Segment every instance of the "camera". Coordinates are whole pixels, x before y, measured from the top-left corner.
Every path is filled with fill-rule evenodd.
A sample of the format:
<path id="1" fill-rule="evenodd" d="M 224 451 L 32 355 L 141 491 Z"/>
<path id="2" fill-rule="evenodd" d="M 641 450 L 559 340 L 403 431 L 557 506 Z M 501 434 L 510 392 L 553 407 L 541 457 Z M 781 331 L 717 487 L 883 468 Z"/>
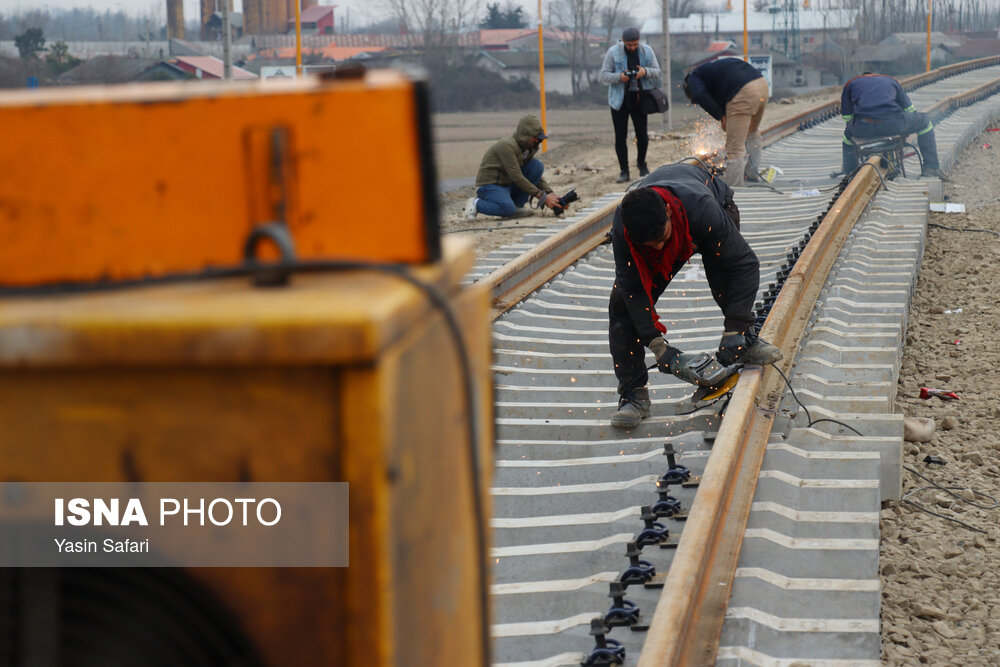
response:
<path id="1" fill-rule="evenodd" d="M 575 189 L 571 189 L 571 190 L 558 199 L 558 208 L 553 208 L 554 215 L 561 216 L 570 203 L 577 201 L 579 197 L 575 191 Z"/>
<path id="2" fill-rule="evenodd" d="M 638 73 L 638 69 L 631 69 L 624 72 L 629 79 L 628 83 L 628 87 L 629 91 L 635 91 L 639 90 L 639 86 L 637 77 Z"/>

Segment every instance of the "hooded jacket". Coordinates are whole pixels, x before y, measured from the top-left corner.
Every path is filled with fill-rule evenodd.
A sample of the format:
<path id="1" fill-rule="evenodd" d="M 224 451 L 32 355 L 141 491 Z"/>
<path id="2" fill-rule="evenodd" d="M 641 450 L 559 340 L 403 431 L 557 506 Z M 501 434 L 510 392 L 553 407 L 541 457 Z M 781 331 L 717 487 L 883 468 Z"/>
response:
<path id="1" fill-rule="evenodd" d="M 540 190 L 548 194 L 553 191 L 542 178 L 536 186 L 526 179 L 520 170 L 524 164 L 534 157 L 538 150 L 540 143 L 529 147 L 529 140 L 545 131 L 540 122 L 534 115 L 527 115 L 521 118 L 513 135 L 499 140 L 490 147 L 483 157 L 476 178 L 475 187 L 494 184 L 504 186 L 514 185 L 531 196 Z"/>
<path id="2" fill-rule="evenodd" d="M 726 331 L 743 331 L 754 321 L 753 306 L 759 285 L 759 260 L 722 206 L 732 197 L 733 191 L 726 183 L 694 165 L 679 163 L 659 167 L 635 187 L 659 186 L 671 191 L 685 209 L 695 253 L 700 254 L 713 297 L 723 312 Z M 687 260 L 676 262 L 669 276 L 655 275 L 649 295 L 645 290 L 626 239 L 619 205 L 615 213 L 612 228 L 612 241 L 616 275 L 614 289 L 621 292 L 630 316 L 644 346 L 661 334 L 654 323 L 650 302 L 657 299 Z"/>

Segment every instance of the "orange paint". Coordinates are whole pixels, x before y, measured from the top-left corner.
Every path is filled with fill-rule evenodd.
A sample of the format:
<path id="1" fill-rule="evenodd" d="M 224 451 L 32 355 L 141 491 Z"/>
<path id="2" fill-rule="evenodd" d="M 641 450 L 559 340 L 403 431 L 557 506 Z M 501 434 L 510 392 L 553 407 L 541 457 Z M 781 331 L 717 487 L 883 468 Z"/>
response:
<path id="1" fill-rule="evenodd" d="M 181 83 L 10 93 L 0 97 L 0 125 L 6 129 L 0 152 L 5 178 L 0 180 L 0 286 L 25 286 L 51 283 L 151 277 L 241 264 L 244 241 L 255 225 L 284 219 L 294 240 L 298 260 L 357 259 L 419 263 L 437 258 L 436 228 L 427 241 L 422 175 L 427 167 L 421 159 L 414 83 L 397 73 L 382 70 L 359 80 L 328 82 L 312 80 L 266 84 Z"/>

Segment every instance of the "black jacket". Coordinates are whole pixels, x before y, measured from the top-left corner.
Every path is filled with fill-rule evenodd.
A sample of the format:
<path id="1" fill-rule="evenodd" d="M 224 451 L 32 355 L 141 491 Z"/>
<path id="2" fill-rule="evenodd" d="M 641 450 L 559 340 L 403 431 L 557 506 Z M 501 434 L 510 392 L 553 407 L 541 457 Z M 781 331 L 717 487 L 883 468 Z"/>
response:
<path id="1" fill-rule="evenodd" d="M 725 114 L 726 105 L 747 83 L 762 76 L 759 71 L 747 63 L 737 58 L 721 58 L 701 65 L 688 74 L 685 80 L 691 95 L 691 100 L 703 108 L 716 119 L 720 120 Z"/>
<path id="2" fill-rule="evenodd" d="M 690 164 L 670 164 L 657 169 L 639 182 L 638 187 L 661 186 L 671 191 L 685 209 L 695 252 L 700 254 L 713 295 L 725 318 L 725 331 L 743 331 L 754 321 L 753 306 L 759 285 L 759 260 L 722 206 L 732 198 L 733 191 L 727 184 L 698 167 Z M 615 214 L 612 229 L 612 240 L 616 269 L 615 289 L 621 292 L 632 320 L 644 346 L 661 334 L 654 325 L 649 306 L 649 298 L 645 292 L 626 239 L 619 206 Z M 654 276 L 652 291 L 654 300 L 659 298 L 672 278 L 685 264 L 686 260 L 675 263 L 669 278 L 659 275 Z"/>

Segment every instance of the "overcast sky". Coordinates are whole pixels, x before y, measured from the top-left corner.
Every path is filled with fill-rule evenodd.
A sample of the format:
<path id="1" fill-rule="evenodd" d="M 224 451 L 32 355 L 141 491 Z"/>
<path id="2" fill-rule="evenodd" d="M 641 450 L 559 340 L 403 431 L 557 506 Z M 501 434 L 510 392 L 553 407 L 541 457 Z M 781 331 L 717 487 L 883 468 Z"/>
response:
<path id="1" fill-rule="evenodd" d="M 110 10 L 115 11 L 120 10 L 137 15 L 152 13 L 165 21 L 166 11 L 166 0 L 0 0 L 0 13 L 4 14 L 32 9 L 87 7 L 100 11 Z M 371 0 L 318 0 L 321 5 L 337 5 L 337 25 L 342 25 L 346 22 L 352 25 L 378 20 L 377 12 L 373 9 Z M 641 18 L 659 15 L 660 0 L 642 0 L 633 14 Z M 514 4 L 523 7 L 530 27 L 534 27 L 537 4 L 537 0 L 513 0 Z M 200 0 L 184 0 L 185 20 L 189 21 L 200 15 Z M 234 0 L 235 11 L 242 11 L 242 0 Z M 506 6 L 506 0 L 481 0 L 484 7 L 488 2 L 499 1 L 502 6 Z M 710 6 L 718 2 L 709 2 Z"/>
<path id="2" fill-rule="evenodd" d="M 121 10 L 134 15 L 144 15 L 151 12 L 165 22 L 166 10 L 166 0 L 0 0 L 0 15 L 23 10 L 54 8 L 69 9 L 75 7 L 88 7 L 102 12 L 108 10 L 116 11 Z M 377 12 L 373 9 L 371 0 L 319 0 L 320 5 L 337 5 L 337 25 L 367 23 L 378 20 Z M 184 0 L 185 22 L 193 20 L 200 14 L 200 0 Z M 522 4 L 534 17 L 535 0 L 526 0 Z M 235 11 L 242 11 L 243 0 L 234 0 Z"/>

